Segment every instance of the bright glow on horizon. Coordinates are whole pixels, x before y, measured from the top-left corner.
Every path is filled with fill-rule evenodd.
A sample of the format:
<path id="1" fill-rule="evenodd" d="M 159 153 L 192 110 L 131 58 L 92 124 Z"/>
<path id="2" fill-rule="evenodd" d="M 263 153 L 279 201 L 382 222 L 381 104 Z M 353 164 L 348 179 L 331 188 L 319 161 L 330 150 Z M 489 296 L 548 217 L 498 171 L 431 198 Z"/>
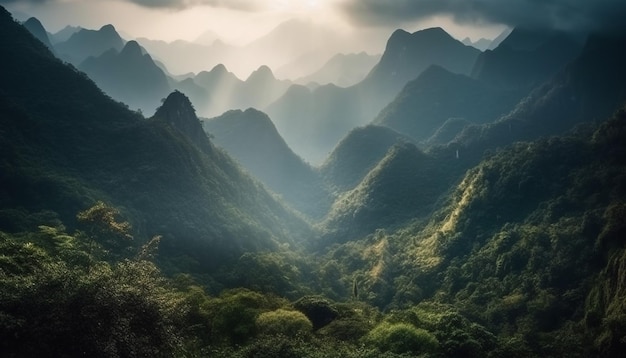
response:
<path id="1" fill-rule="evenodd" d="M 206 5 L 177 10 L 143 7 L 129 2 L 116 0 L 63 0 L 39 3 L 27 2 L 15 2 L 4 5 L 22 20 L 28 16 L 36 16 L 51 33 L 57 32 L 67 25 L 79 26 L 90 29 L 97 29 L 106 24 L 112 24 L 121 32 L 127 33 L 136 38 L 141 37 L 166 41 L 184 40 L 192 41 L 207 31 L 215 32 L 223 41 L 237 45 L 243 45 L 267 33 L 284 21 L 294 18 L 307 19 L 333 28 L 339 31 L 379 31 L 389 35 L 398 27 L 413 32 L 427 27 L 440 26 L 457 38 L 461 39 L 467 36 L 475 40 L 481 37 L 494 38 L 505 27 L 496 25 L 473 26 L 456 24 L 447 17 L 442 16 L 411 24 L 399 24 L 394 27 L 363 29 L 356 28 L 343 16 L 337 10 L 337 5 L 343 0 L 265 0 L 266 4 L 261 11 L 248 11 L 211 7 Z"/>
<path id="2" fill-rule="evenodd" d="M 364 51 L 370 54 L 381 54 L 391 33 L 398 28 L 411 32 L 430 27 L 438 26 L 443 28 L 459 40 L 469 37 L 474 41 L 482 37 L 493 38 L 503 30 L 503 26 L 481 26 L 459 25 L 448 16 L 431 17 L 421 21 L 405 22 L 385 27 L 359 27 L 350 22 L 345 13 L 338 10 L 342 0 L 238 0 L 238 4 L 253 4 L 253 8 L 240 9 L 202 5 L 198 5 L 182 9 L 148 8 L 126 0 L 48 0 L 11 2 L 6 6 L 20 21 L 32 16 L 37 17 L 49 32 L 54 33 L 69 25 L 93 30 L 111 23 L 126 40 L 142 38 L 172 42 L 178 40 L 193 42 L 204 36 L 202 44 L 207 45 L 218 39 L 226 44 L 234 46 L 245 46 L 264 36 L 286 21 L 296 19 L 315 26 L 313 30 L 302 29 L 303 33 L 294 32 L 292 37 L 303 36 L 299 52 L 288 53 L 284 52 L 273 52 L 273 48 L 263 48 L 259 56 L 244 58 L 231 58 L 223 64 L 241 78 L 245 78 L 261 65 L 269 65 L 275 72 L 304 54 L 305 49 L 316 53 L 318 62 L 309 64 L 310 68 L 301 67 L 301 71 L 310 71 L 338 52 L 351 53 Z M 163 61 L 172 74 L 179 74 L 209 70 L 218 63 L 210 59 L 198 58 L 191 67 L 189 59 L 177 58 L 174 53 L 167 61 L 153 52 L 153 56 Z M 281 39 L 274 46 L 285 45 Z"/>

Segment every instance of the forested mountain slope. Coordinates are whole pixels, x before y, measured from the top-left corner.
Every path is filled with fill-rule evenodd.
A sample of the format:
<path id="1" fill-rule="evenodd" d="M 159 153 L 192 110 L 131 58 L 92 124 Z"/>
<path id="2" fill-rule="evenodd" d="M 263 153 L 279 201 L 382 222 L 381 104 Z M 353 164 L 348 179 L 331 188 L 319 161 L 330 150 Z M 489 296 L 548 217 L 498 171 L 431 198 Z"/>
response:
<path id="1" fill-rule="evenodd" d="M 326 213 L 331 203 L 331 195 L 324 184 L 318 171 L 305 162 L 290 149 L 277 131 L 271 120 L 265 113 L 251 108 L 244 111 L 238 110 L 228 111 L 220 116 L 204 121 L 204 128 L 212 137 L 214 143 L 222 147 L 232 156 L 239 161 L 243 167 L 273 191 L 281 195 L 284 200 L 296 209 L 314 219 L 318 219 Z"/>
<path id="2" fill-rule="evenodd" d="M 191 257 L 191 267 L 209 269 L 238 258 L 243 250 L 274 249 L 279 242 L 297 242 L 307 231 L 306 224 L 294 216 L 259 185 L 241 171 L 227 155 L 213 146 L 206 137 L 189 101 L 176 92 L 166 100 L 154 119 L 147 120 L 106 96 L 83 74 L 63 64 L 3 10 L 0 21 L 2 46 L 13 49 L 3 57 L 0 86 L 3 127 L 1 138 L 3 156 L 1 187 L 2 226 L 4 230 L 19 231 L 38 225 L 39 216 L 50 220 L 58 217 L 68 224 L 75 222 L 74 215 L 100 199 L 119 207 L 141 236 L 163 235 L 162 249 L 169 254 L 160 256 L 166 261 L 179 254 Z M 186 125 L 195 128 L 195 133 L 181 129 Z M 166 117 L 159 113 L 173 113 Z"/>

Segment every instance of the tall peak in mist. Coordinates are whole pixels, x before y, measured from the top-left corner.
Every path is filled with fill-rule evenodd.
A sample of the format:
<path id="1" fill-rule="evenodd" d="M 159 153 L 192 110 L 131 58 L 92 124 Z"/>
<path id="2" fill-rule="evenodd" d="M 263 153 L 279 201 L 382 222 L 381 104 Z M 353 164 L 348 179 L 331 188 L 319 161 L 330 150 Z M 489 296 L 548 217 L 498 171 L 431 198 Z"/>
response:
<path id="1" fill-rule="evenodd" d="M 116 35 L 118 34 L 115 28 L 112 24 L 108 24 L 103 26 L 98 30 L 102 33 L 112 35 Z"/>
<path id="2" fill-rule="evenodd" d="M 120 54 L 121 56 L 132 57 L 139 57 L 143 56 L 142 51 L 140 46 L 136 41 L 132 40 L 128 42 L 127 42 Z"/>
<path id="3" fill-rule="evenodd" d="M 23 23 L 23 25 L 28 31 L 45 45 L 52 51 L 54 52 L 53 48 L 47 33 L 44 27 L 40 21 L 36 17 L 32 17 Z"/>
<path id="4" fill-rule="evenodd" d="M 454 73 L 469 74 L 476 59 L 481 52 L 477 49 L 463 44 L 449 35 L 446 31 L 439 27 L 435 27 L 418 31 L 412 34 L 400 29 L 395 31 L 388 40 L 385 51 L 379 63 L 368 75 L 365 81 L 380 86 L 393 93 L 400 90 L 407 82 L 415 78 L 424 70 L 433 64 L 441 66 Z"/>
<path id="5" fill-rule="evenodd" d="M 177 129 L 186 136 L 190 138 L 195 144 L 204 149 L 211 148 L 208 139 L 203 129 L 200 121 L 196 115 L 195 110 L 189 98 L 179 91 L 174 91 L 165 99 L 161 107 L 158 108 L 153 118 L 165 121 L 173 127 Z"/>
<path id="6" fill-rule="evenodd" d="M 264 65 L 262 65 L 247 78 L 246 82 L 258 82 L 262 83 L 269 80 L 275 80 L 275 77 L 272 71 L 268 66 Z"/>
<path id="7" fill-rule="evenodd" d="M 124 46 L 125 41 L 120 36 L 112 25 L 106 25 L 97 30 L 81 29 L 72 34 L 67 41 L 56 44 L 55 48 L 61 58 L 75 65 L 78 65 L 90 56 L 96 57 L 113 48 L 119 52 Z"/>
<path id="8" fill-rule="evenodd" d="M 228 70 L 224 64 L 221 63 L 216 65 L 211 69 L 210 73 L 219 74 L 224 74 L 228 73 Z"/>

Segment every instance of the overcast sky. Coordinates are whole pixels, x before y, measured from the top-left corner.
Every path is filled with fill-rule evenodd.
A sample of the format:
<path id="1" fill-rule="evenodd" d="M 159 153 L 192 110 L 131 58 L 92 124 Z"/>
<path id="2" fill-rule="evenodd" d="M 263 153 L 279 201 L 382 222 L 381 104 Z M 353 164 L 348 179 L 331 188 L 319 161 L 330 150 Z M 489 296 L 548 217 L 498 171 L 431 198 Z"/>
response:
<path id="1" fill-rule="evenodd" d="M 56 32 L 68 24 L 94 29 L 110 23 L 126 35 L 171 41 L 177 39 L 193 40 L 206 31 L 214 31 L 225 41 L 236 44 L 244 44 L 266 33 L 283 21 L 294 17 L 303 18 L 334 27 L 339 31 L 378 32 L 389 36 L 398 27 L 412 32 L 426 27 L 439 26 L 443 27 L 454 36 L 461 39 L 468 36 L 476 40 L 482 37 L 494 38 L 506 27 L 497 21 L 487 21 L 474 13 L 472 19 L 460 17 L 444 9 L 435 9 L 431 4 L 446 1 L 387 1 L 335 0 L 0 0 L 1 4 L 11 11 L 19 19 L 29 16 L 36 16 L 50 32 Z M 413 4 L 424 4 L 426 11 Z M 457 17 L 456 23 L 450 19 Z M 380 5 L 388 2 L 393 5 Z"/>
<path id="2" fill-rule="evenodd" d="M 564 29 L 590 29 L 594 30 L 622 28 L 626 13 L 626 0 L 621 0 L 0 0 L 1 4 L 14 13 L 18 19 L 27 16 L 37 16 L 49 31 L 54 32 L 69 24 L 95 29 L 110 23 L 126 35 L 171 41 L 177 39 L 193 40 L 206 31 L 216 32 L 222 40 L 235 44 L 244 44 L 266 33 L 283 21 L 295 17 L 308 19 L 334 27 L 339 31 L 377 32 L 387 34 L 400 27 L 411 32 L 427 27 L 440 26 L 459 39 L 469 36 L 475 41 L 481 37 L 494 38 L 506 27 L 525 26 L 557 27 Z"/>

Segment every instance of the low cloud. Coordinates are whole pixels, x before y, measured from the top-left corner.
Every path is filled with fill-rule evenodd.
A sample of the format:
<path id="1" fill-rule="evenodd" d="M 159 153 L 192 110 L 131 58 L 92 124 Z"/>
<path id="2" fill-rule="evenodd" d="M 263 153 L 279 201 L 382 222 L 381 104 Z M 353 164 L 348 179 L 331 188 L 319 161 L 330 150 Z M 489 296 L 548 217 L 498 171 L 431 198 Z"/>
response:
<path id="1" fill-rule="evenodd" d="M 258 11 L 264 9 L 265 2 L 261 0 L 124 0 L 126 1 L 134 3 L 141 6 L 152 8 L 158 8 L 181 9 L 204 5 L 213 7 L 226 8 L 244 11 Z"/>
<path id="2" fill-rule="evenodd" d="M 344 0 L 341 5 L 342 12 L 354 23 L 363 26 L 383 26 L 396 25 L 403 22 L 419 20 L 438 15 L 449 15 L 458 23 L 485 23 L 502 24 L 510 26 L 541 27 L 557 28 L 571 30 L 589 30 L 596 31 L 606 29 L 624 29 L 624 22 L 626 11 L 626 1 L 614 0 L 457 0 L 398 0 L 394 1 L 380 0 Z"/>
<path id="3" fill-rule="evenodd" d="M 180 10 L 197 6 L 209 6 L 219 8 L 225 8 L 243 11 L 247 11 L 251 12 L 263 10 L 267 7 L 267 1 L 259 0 L 99 0 L 102 2 L 109 1 L 113 2 L 116 1 L 133 3 L 146 8 L 158 8 L 176 10 Z M 63 0 L 0 0 L 0 4 L 30 3 L 35 4 L 40 4 L 60 2 Z M 92 0 L 75 0 L 73 1 L 85 3 Z"/>

